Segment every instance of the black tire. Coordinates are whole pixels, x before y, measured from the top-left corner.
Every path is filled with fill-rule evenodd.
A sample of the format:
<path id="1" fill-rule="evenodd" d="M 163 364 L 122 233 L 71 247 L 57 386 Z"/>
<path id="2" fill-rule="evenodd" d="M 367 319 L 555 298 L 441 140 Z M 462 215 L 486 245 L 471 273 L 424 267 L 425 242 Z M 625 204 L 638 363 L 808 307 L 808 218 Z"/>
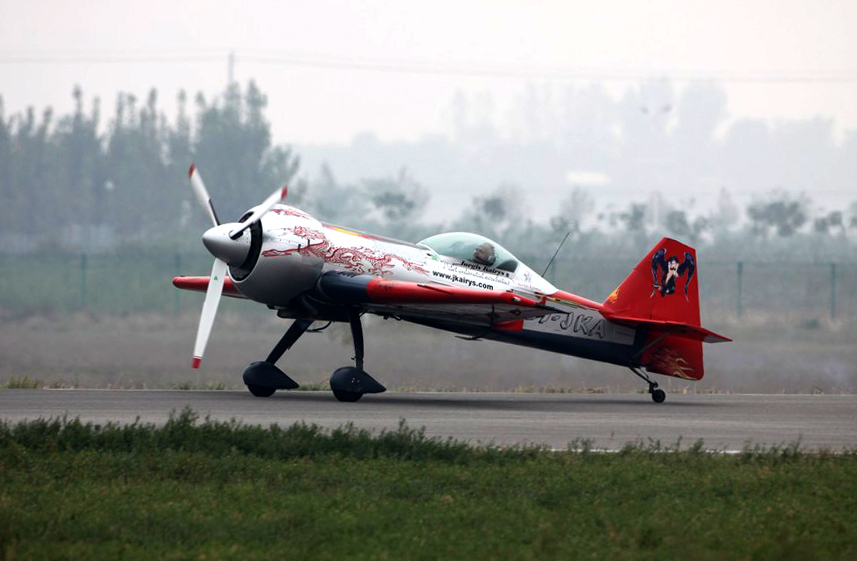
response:
<path id="1" fill-rule="evenodd" d="M 247 387 L 251 394 L 257 397 L 269 397 L 275 393 L 276 389 L 274 388 L 252 384 L 247 384 Z"/>
<path id="2" fill-rule="evenodd" d="M 356 402 L 364 395 L 361 393 L 344 391 L 340 390 L 332 390 L 333 394 L 338 401 L 343 402 Z"/>
<path id="3" fill-rule="evenodd" d="M 666 398 L 666 394 L 664 390 L 656 388 L 651 391 L 652 398 L 655 403 L 663 403 Z"/>

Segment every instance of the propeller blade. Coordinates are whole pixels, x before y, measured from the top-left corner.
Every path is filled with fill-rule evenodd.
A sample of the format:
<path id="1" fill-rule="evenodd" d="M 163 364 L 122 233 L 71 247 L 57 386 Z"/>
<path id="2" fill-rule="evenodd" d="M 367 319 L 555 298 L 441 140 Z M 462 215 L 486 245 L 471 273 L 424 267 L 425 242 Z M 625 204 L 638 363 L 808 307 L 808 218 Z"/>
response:
<path id="1" fill-rule="evenodd" d="M 229 237 L 234 240 L 238 239 L 245 230 L 261 219 L 263 215 L 267 213 L 273 206 L 285 200 L 288 190 L 288 186 L 282 186 L 273 193 L 260 205 L 255 209 L 250 217 L 246 221 L 242 222 L 238 228 L 230 233 Z"/>
<path id="2" fill-rule="evenodd" d="M 210 198 L 209 194 L 199 173 L 195 168 L 195 164 L 191 164 L 188 173 L 191 184 L 194 192 L 201 205 L 204 207 L 215 226 L 221 225 L 217 216 Z"/>
<path id="3" fill-rule="evenodd" d="M 202 310 L 196 339 L 194 349 L 194 354 L 192 364 L 192 368 L 199 368 L 217 311 L 218 306 L 221 296 L 228 264 L 219 259 L 215 259 L 210 278 Z"/>

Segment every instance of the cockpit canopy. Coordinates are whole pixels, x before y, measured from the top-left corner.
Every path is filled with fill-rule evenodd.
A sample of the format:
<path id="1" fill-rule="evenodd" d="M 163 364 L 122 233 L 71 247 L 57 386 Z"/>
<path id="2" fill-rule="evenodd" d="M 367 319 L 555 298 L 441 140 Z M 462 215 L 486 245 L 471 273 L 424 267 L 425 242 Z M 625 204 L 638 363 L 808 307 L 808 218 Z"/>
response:
<path id="1" fill-rule="evenodd" d="M 512 273 L 517 269 L 519 262 L 510 252 L 495 242 L 483 236 L 471 233 L 461 232 L 439 234 L 425 239 L 418 243 L 428 247 L 441 255 L 463 260 Z"/>

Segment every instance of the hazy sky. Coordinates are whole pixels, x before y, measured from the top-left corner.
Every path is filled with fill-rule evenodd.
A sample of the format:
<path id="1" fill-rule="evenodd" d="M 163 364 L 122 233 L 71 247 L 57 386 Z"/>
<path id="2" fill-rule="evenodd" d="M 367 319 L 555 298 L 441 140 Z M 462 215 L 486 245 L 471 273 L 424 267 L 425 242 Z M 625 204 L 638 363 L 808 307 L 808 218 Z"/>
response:
<path id="1" fill-rule="evenodd" d="M 88 100 L 100 95 L 109 114 L 117 91 L 129 91 L 143 99 L 151 86 L 158 87 L 162 105 L 172 118 L 178 89 L 217 95 L 227 80 L 227 52 L 236 52 L 235 78 L 243 84 L 252 77 L 269 97 L 269 115 L 278 142 L 306 143 L 345 142 L 361 131 L 375 131 L 381 139 L 409 139 L 446 130 L 449 103 L 457 89 L 470 94 L 489 91 L 500 110 L 529 83 L 564 83 L 585 78 L 614 77 L 610 89 L 618 93 L 634 79 L 652 76 L 725 78 L 731 117 L 804 118 L 818 115 L 834 119 L 839 131 L 857 126 L 857 2 L 816 0 L 694 1 L 539 2 L 472 0 L 417 2 L 315 0 L 311 2 L 257 1 L 149 1 L 130 3 L 107 1 L 0 0 L 0 88 L 7 116 L 33 104 L 38 110 L 50 104 L 62 114 L 71 110 L 72 85 L 80 83 Z"/>

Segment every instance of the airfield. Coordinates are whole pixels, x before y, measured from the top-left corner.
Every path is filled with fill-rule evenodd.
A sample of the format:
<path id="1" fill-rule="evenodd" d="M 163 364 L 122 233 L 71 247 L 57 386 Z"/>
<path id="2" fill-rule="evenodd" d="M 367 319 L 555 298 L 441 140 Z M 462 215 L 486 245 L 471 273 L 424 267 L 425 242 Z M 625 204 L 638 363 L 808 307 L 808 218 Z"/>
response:
<path id="1" fill-rule="evenodd" d="M 646 394 L 559 394 L 455 392 L 393 392 L 365 397 L 359 403 L 338 403 L 328 391 L 279 392 L 268 399 L 255 398 L 245 391 L 132 390 L 10 390 L 0 392 L 0 418 L 6 421 L 66 416 L 88 422 L 150 423 L 162 424 L 173 414 L 189 407 L 203 417 L 224 421 L 234 419 L 246 424 L 286 426 L 301 422 L 333 429 L 349 423 L 378 432 L 397 429 L 403 419 L 411 429 L 424 427 L 427 435 L 470 442 L 505 446 L 535 444 L 566 450 L 568 443 L 589 441 L 594 448 L 617 450 L 627 443 L 639 443 L 689 447 L 701 438 L 707 450 L 733 451 L 760 445 L 767 447 L 799 443 L 802 449 L 857 450 L 857 395 L 669 395 L 665 404 L 655 405 Z"/>

